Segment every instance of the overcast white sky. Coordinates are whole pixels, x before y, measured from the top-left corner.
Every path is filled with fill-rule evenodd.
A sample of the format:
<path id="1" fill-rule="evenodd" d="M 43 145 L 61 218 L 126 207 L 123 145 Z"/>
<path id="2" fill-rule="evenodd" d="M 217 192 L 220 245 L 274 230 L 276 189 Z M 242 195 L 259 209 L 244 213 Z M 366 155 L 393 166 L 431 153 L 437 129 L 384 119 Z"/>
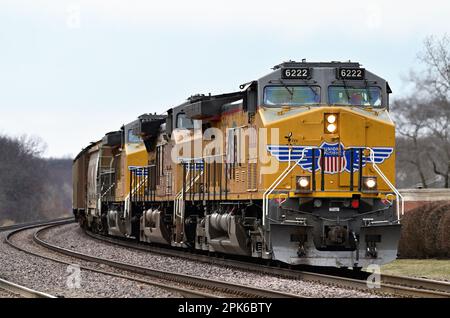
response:
<path id="1" fill-rule="evenodd" d="M 426 35 L 450 33 L 450 2 L 434 0 L 422 1 L 324 1 L 276 0 L 268 1 L 204 0 L 176 1 L 52 0 L 0 0 L 0 133 L 16 136 L 23 134 L 39 136 L 48 144 L 46 156 L 74 155 L 90 142 L 147 112 L 162 112 L 169 107 L 183 102 L 186 97 L 196 93 L 219 93 L 237 90 L 239 84 L 259 77 L 270 71 L 272 66 L 286 60 L 300 60 L 304 58 L 310 61 L 351 60 L 360 62 L 368 69 L 387 79 L 394 91 L 394 97 L 405 93 L 406 87 L 401 78 L 417 63 L 416 56 Z"/>

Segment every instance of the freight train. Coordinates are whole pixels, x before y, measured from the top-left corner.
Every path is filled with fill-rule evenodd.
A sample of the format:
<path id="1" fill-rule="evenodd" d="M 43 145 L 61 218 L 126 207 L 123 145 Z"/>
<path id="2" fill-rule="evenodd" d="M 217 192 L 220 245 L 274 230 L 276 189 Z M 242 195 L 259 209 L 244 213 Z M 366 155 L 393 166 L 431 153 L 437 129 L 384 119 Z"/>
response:
<path id="1" fill-rule="evenodd" d="M 392 92 L 387 81 L 353 62 L 289 62 L 275 66 L 271 72 L 259 79 L 242 84 L 236 92 L 217 95 L 194 95 L 178 106 L 170 108 L 163 115 L 145 114 L 87 146 L 75 158 L 73 164 L 73 212 L 80 226 L 101 234 L 138 240 L 142 242 L 221 254 L 230 254 L 296 265 L 303 265 L 362 268 L 371 264 L 384 264 L 396 258 L 403 207 L 402 197 L 395 187 L 395 126 L 389 114 L 389 96 Z"/>

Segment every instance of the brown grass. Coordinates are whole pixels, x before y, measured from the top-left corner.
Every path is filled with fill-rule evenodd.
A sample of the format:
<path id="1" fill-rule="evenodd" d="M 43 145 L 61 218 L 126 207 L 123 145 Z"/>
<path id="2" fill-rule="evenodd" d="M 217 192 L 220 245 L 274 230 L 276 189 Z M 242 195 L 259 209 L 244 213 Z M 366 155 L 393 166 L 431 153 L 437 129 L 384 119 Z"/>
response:
<path id="1" fill-rule="evenodd" d="M 428 259 L 424 260 L 412 259 L 400 259 L 392 262 L 388 264 L 382 266 L 381 270 L 381 274 L 387 274 L 392 275 L 414 277 L 432 279 L 439 280 L 450 281 L 450 260 L 444 260 Z"/>

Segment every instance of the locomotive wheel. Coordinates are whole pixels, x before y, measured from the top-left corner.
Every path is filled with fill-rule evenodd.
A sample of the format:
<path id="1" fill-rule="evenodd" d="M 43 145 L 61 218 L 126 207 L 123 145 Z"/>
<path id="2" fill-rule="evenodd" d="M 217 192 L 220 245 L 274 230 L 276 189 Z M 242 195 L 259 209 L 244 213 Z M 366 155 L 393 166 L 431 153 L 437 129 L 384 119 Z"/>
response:
<path id="1" fill-rule="evenodd" d="M 80 227 L 84 229 L 88 228 L 87 227 L 86 220 L 84 216 L 79 216 L 78 221 Z"/>
<path id="2" fill-rule="evenodd" d="M 97 227 L 98 234 L 99 233 L 101 233 L 102 235 L 103 231 L 103 226 L 101 222 L 99 222 L 96 227 Z"/>

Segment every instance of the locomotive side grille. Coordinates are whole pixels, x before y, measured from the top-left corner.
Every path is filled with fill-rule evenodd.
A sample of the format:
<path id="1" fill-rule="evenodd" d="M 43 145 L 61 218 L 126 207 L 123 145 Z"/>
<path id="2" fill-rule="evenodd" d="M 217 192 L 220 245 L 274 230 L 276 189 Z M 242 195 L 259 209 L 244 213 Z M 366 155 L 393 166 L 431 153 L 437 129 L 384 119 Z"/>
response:
<path id="1" fill-rule="evenodd" d="M 256 191 L 257 189 L 257 164 L 256 162 L 252 162 L 247 165 L 247 191 Z"/>
<path id="2" fill-rule="evenodd" d="M 172 193 L 172 172 L 170 171 L 168 171 L 166 175 L 166 195 L 171 195 Z"/>

